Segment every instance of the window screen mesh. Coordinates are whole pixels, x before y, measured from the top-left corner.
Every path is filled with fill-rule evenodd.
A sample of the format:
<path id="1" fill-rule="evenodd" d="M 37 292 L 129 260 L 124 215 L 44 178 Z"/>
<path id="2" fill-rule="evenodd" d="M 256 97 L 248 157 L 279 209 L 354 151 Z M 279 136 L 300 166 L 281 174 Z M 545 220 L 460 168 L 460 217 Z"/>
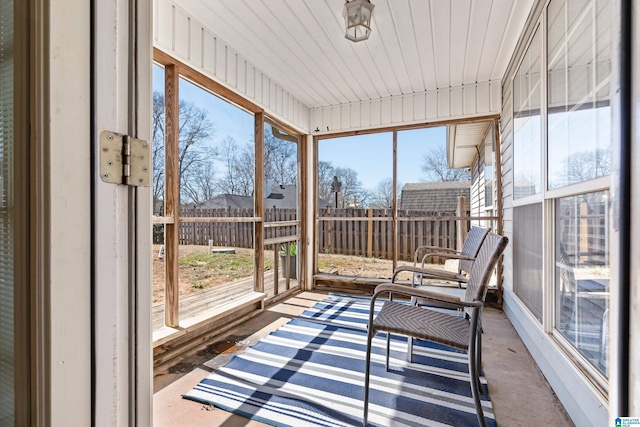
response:
<path id="1" fill-rule="evenodd" d="M 514 208 L 513 270 L 513 283 L 515 293 L 540 322 L 542 318 L 542 208 L 540 203 L 528 205 Z"/>
<path id="2" fill-rule="evenodd" d="M 14 218 L 13 209 L 13 92 L 13 0 L 0 0 L 0 426 L 14 425 L 14 405 L 15 395 L 14 372 L 14 264 L 13 249 L 14 231 L 13 222 Z"/>

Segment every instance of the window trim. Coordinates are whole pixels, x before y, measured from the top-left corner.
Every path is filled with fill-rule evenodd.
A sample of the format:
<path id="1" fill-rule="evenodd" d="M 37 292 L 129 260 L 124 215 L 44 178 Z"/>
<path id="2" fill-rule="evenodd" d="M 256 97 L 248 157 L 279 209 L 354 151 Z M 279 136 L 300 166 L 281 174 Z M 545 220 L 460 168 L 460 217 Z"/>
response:
<path id="1" fill-rule="evenodd" d="M 611 174 L 550 190 L 548 188 L 548 143 L 549 132 L 548 113 L 549 106 L 548 33 L 548 11 L 551 0 L 542 7 L 540 16 L 529 34 L 529 39 L 520 54 L 520 58 L 514 67 L 511 78 L 512 98 L 515 87 L 515 78 L 531 46 L 535 35 L 540 29 L 541 97 L 540 115 L 541 119 L 540 139 L 541 147 L 541 184 L 540 193 L 518 199 L 513 199 L 513 181 L 511 195 L 512 209 L 541 202 L 543 209 L 542 223 L 543 255 L 543 272 L 542 279 L 543 303 L 542 324 L 536 321 L 532 323 L 540 325 L 552 340 L 577 368 L 585 374 L 585 379 L 590 383 L 607 399 L 611 371 L 608 379 L 567 340 L 555 329 L 556 299 L 555 259 L 555 201 L 560 198 L 611 190 L 612 179 Z M 513 292 L 514 296 L 532 318 L 537 320 L 523 301 Z M 515 119 L 515 102 L 511 102 L 512 121 Z M 512 150 L 515 150 L 515 133 L 514 131 Z M 611 76 L 605 81 L 609 82 L 613 76 L 613 70 Z M 512 172 L 515 177 L 515 163 Z"/>

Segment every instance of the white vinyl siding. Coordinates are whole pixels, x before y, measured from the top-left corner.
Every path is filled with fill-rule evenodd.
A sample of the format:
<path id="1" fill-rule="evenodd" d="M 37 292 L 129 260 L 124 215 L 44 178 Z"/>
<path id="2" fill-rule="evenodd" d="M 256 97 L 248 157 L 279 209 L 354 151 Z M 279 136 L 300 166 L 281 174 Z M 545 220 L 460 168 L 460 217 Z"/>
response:
<path id="1" fill-rule="evenodd" d="M 316 135 L 391 126 L 415 124 L 429 122 L 454 120 L 500 114 L 500 82 L 496 80 L 474 84 L 434 90 L 405 95 L 400 95 L 339 105 L 311 109 L 310 118 L 311 131 Z"/>

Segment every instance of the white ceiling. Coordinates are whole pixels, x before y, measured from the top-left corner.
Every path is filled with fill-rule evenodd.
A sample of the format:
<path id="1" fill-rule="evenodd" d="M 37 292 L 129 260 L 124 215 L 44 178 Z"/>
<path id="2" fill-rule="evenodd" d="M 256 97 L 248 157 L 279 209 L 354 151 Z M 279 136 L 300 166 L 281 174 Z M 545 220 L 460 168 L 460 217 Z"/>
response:
<path id="1" fill-rule="evenodd" d="M 509 61 L 534 0 L 371 0 L 375 6 L 371 37 L 367 41 L 356 43 L 344 39 L 343 0 L 176 0 L 180 6 L 195 16 L 213 32 L 310 108 L 342 104 L 502 79 Z"/>

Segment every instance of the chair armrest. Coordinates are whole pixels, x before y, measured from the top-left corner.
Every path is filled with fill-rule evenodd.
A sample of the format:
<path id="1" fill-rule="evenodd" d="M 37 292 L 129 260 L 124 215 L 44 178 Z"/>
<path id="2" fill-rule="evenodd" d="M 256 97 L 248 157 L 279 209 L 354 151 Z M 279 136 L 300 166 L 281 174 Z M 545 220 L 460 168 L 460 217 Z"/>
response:
<path id="1" fill-rule="evenodd" d="M 447 252 L 460 253 L 460 252 L 452 248 L 441 247 L 437 246 L 429 246 L 421 245 L 423 246 L 419 246 L 415 249 L 415 253 L 416 253 L 422 250 L 434 250 L 440 252 Z"/>
<path id="2" fill-rule="evenodd" d="M 468 278 L 460 274 L 451 271 L 411 266 L 401 266 L 397 267 L 392 278 L 392 282 L 394 281 L 397 274 L 401 272 L 405 271 L 417 274 L 421 274 L 425 278 L 439 279 L 465 283 L 468 282 Z"/>
<path id="3" fill-rule="evenodd" d="M 482 307 L 483 303 L 480 301 L 462 301 L 459 297 L 437 293 L 428 290 L 416 288 L 410 288 L 406 286 L 390 283 L 379 284 L 375 289 L 373 299 L 377 298 L 379 294 L 387 292 L 394 294 L 396 293 L 410 297 L 424 298 L 426 299 L 453 304 L 460 307 Z"/>
<path id="4" fill-rule="evenodd" d="M 460 254 L 456 254 L 444 252 L 437 252 L 433 253 L 425 254 L 422 259 L 422 265 L 424 265 L 426 259 L 433 257 L 438 257 L 442 258 L 455 259 L 464 260 L 475 261 L 475 258 Z"/>
<path id="5" fill-rule="evenodd" d="M 414 252 L 414 264 L 418 264 L 419 254 L 422 252 L 427 252 L 425 256 L 430 252 L 449 253 L 455 254 L 460 252 L 454 249 L 450 248 L 434 246 L 429 246 L 423 245 L 417 247 Z"/>

